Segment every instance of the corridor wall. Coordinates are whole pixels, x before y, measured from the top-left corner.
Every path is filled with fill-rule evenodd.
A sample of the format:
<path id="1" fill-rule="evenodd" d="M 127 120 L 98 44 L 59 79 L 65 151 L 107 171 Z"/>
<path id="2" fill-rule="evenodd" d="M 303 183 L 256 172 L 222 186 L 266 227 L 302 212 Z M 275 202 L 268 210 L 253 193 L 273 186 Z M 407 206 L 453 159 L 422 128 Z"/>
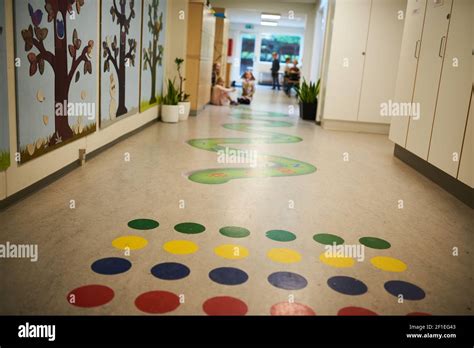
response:
<path id="1" fill-rule="evenodd" d="M 11 199 L 15 200 L 29 190 L 29 187 L 53 175 L 63 173 L 69 168 L 77 165 L 80 151 L 90 154 L 112 144 L 124 136 L 144 126 L 157 119 L 159 111 L 158 106 L 154 106 L 141 113 L 137 109 L 133 115 L 102 129 L 97 127 L 93 132 L 35 158 L 31 158 L 28 162 L 23 163 L 15 161 L 19 150 L 18 146 L 17 100 L 23 97 L 17 94 L 17 82 L 15 78 L 18 60 L 15 51 L 15 42 L 25 48 L 25 42 L 22 37 L 20 43 L 16 39 L 17 29 L 14 20 L 14 6 L 19 1 L 7 0 L 1 0 L 0 5 L 5 14 L 5 23 L 2 33 L 6 40 L 6 59 L 7 76 L 5 80 L 6 92 L 1 95 L 8 95 L 8 128 L 10 155 L 12 162 L 9 168 L 4 171 L 0 171 L 0 206 Z M 81 36 L 78 28 L 78 37 L 82 40 L 80 50 L 87 48 L 93 40 L 91 67 L 92 72 L 97 73 L 103 69 L 98 58 L 103 53 L 99 23 L 101 19 L 100 11 L 95 11 L 87 16 L 95 26 L 92 36 Z M 174 68 L 174 62 L 175 56 L 171 53 L 182 52 L 182 40 L 187 40 L 185 31 L 181 40 L 169 40 L 169 34 L 165 35 L 163 66 Z M 47 19 L 48 15 L 45 11 L 45 0 L 40 5 L 35 3 L 32 14 L 27 7 L 27 13 L 32 25 L 39 24 L 39 14 L 38 9 L 42 9 L 43 13 L 41 27 L 48 25 Z M 171 27 L 183 26 L 183 21 L 177 16 L 169 15 L 177 9 L 171 5 L 166 11 L 164 15 Z M 100 100 L 100 82 L 97 78 L 93 83 L 93 88 L 85 94 L 79 93 L 79 97 L 86 96 L 92 100 Z M 79 83 L 84 79 L 84 83 L 90 76 L 88 66 L 81 65 L 78 71 L 80 72 Z M 187 0 L 174 0 L 180 10 L 187 11 Z M 85 0 L 82 10 L 87 14 L 86 7 L 92 4 L 100 5 L 101 1 Z M 137 10 L 137 5 L 141 5 L 142 1 L 135 1 L 135 15 L 141 24 L 142 12 Z M 142 46 L 136 45 L 136 64 L 140 65 Z M 96 105 L 96 124 L 100 116 L 100 105 Z M 67 40 L 74 40 L 72 28 L 67 33 Z M 28 56 L 22 57 L 21 62 L 29 68 Z M 176 72 L 167 69 L 164 75 L 171 76 Z M 45 48 L 51 47 L 49 42 L 45 41 Z M 70 9 L 77 10 L 75 2 Z M 68 51 L 69 63 L 73 59 Z M 50 117 L 48 122 L 54 122 L 54 118 Z M 39 98 L 49 97 L 46 93 Z M 48 35 L 53 35 L 52 28 Z M 70 127 L 75 125 L 70 120 Z M 2 131 L 6 129 L 1 123 Z M 76 82 L 76 75 L 72 82 Z M 159 0 L 164 3 L 168 0 Z"/>
<path id="2" fill-rule="evenodd" d="M 471 104 L 473 83 L 473 59 L 472 55 L 473 39 L 472 25 L 473 21 L 474 3 L 470 0 L 445 0 L 438 4 L 432 1 L 420 0 L 409 0 L 409 12 L 414 14 L 407 18 L 403 39 L 402 50 L 395 102 L 400 103 L 407 103 L 420 109 L 419 115 L 402 115 L 391 120 L 390 139 L 399 146 L 444 172 L 469 186 L 474 187 L 472 172 L 473 163 L 472 154 L 472 109 L 469 115 L 469 108 Z"/>
<path id="3" fill-rule="evenodd" d="M 188 20 L 187 67 L 188 75 L 187 73 L 186 93 L 190 95 L 191 109 L 191 114 L 196 115 L 204 106 L 210 102 L 211 97 L 213 56 L 214 54 L 215 29 L 216 18 L 210 8 L 202 0 L 190 0 L 188 14 Z"/>

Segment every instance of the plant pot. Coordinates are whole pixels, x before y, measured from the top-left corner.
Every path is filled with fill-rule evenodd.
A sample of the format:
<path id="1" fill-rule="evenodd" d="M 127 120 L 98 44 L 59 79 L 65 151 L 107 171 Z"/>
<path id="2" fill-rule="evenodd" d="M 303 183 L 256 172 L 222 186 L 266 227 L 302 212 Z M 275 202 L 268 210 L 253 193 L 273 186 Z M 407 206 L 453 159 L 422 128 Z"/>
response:
<path id="1" fill-rule="evenodd" d="M 310 120 L 315 121 L 317 112 L 318 101 L 317 100 L 313 103 L 304 103 L 300 102 L 299 104 L 300 108 L 300 117 L 305 120 Z"/>
<path id="2" fill-rule="evenodd" d="M 179 121 L 184 121 L 188 119 L 190 114 L 191 104 L 190 102 L 180 102 L 178 103 L 179 109 Z"/>
<path id="3" fill-rule="evenodd" d="M 178 105 L 162 105 L 161 114 L 161 118 L 163 122 L 168 123 L 178 123 L 179 121 L 179 109 Z"/>

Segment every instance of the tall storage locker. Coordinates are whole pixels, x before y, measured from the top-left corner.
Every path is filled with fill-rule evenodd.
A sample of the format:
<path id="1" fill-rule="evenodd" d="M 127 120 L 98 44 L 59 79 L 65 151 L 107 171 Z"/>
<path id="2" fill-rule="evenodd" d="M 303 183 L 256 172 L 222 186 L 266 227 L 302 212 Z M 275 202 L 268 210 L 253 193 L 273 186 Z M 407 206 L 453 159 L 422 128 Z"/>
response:
<path id="1" fill-rule="evenodd" d="M 436 110 L 430 144 L 428 161 L 445 172 L 455 177 L 457 176 L 462 145 L 471 94 L 472 84 L 471 69 L 473 68 L 471 59 L 472 49 L 471 45 L 474 4 L 474 0 L 454 0 L 446 45 L 446 49 Z"/>
<path id="2" fill-rule="evenodd" d="M 394 102 L 401 103 L 411 103 L 412 101 L 418 64 L 419 50 L 422 36 L 427 0 L 408 0 L 405 18 L 405 24 L 402 41 L 395 93 Z M 389 139 L 399 145 L 405 148 L 409 121 L 409 117 L 391 117 L 391 122 Z"/>
<path id="3" fill-rule="evenodd" d="M 465 133 L 464 142 L 462 150 L 458 179 L 462 182 L 471 187 L 474 188 L 474 104 L 474 98 L 471 92 L 471 103 L 470 112 L 468 117 L 468 121 Z"/>
<path id="4" fill-rule="evenodd" d="M 370 12 L 371 0 L 338 0 L 336 3 L 333 28 L 331 48 L 328 71 L 328 79 L 326 87 L 326 91 L 324 118 L 351 121 L 356 121 L 358 112 L 360 92 L 364 62 L 364 54 L 366 47 Z"/>
<path id="5" fill-rule="evenodd" d="M 449 19 L 452 6 L 452 0 L 429 0 L 427 4 L 426 14 L 420 52 L 413 102 L 419 103 L 421 111 L 419 119 L 410 118 L 406 147 L 407 149 L 421 158 L 427 160 L 429 148 L 431 133 L 436 106 L 438 92 L 449 24 Z"/>
<path id="6" fill-rule="evenodd" d="M 390 123 L 390 117 L 381 116 L 381 104 L 388 102 L 389 99 L 393 99 L 397 76 L 397 69 L 400 52 L 404 22 L 403 18 L 407 5 L 407 0 L 377 0 L 372 2 L 369 30 L 368 36 L 360 103 L 358 114 L 358 121 L 378 123 Z M 399 11 L 402 11 L 403 17 L 399 17 Z"/>

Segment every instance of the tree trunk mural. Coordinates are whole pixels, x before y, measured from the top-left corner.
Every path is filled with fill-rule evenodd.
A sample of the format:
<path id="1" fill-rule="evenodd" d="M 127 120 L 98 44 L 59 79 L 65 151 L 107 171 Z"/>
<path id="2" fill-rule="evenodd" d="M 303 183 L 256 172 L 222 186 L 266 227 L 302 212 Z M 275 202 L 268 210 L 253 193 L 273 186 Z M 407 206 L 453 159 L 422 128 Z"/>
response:
<path id="1" fill-rule="evenodd" d="M 116 35 L 111 43 L 106 39 L 102 44 L 103 48 L 104 66 L 104 72 L 110 72 L 110 65 L 114 66 L 118 79 L 118 89 L 119 93 L 117 113 L 117 117 L 127 114 L 128 110 L 126 106 L 126 69 L 129 64 L 135 67 L 135 56 L 137 45 L 136 39 L 126 39 L 129 32 L 131 20 L 135 18 L 134 4 L 134 0 L 128 1 L 130 12 L 128 16 L 126 14 L 127 0 L 120 0 L 117 7 L 117 0 L 114 0 L 110 12 L 112 17 L 112 21 L 120 26 L 120 42 L 117 42 L 117 37 Z M 128 52 L 127 49 L 127 42 L 128 44 Z"/>
<path id="2" fill-rule="evenodd" d="M 77 30 L 73 31 L 71 44 L 68 45 L 67 18 L 72 15 L 74 8 L 78 16 L 85 0 L 45 0 L 45 8 L 49 23 L 53 22 L 54 44 L 54 52 L 48 51 L 43 44 L 49 33 L 48 27 L 40 27 L 43 17 L 42 9 L 33 9 L 32 5 L 28 4 L 29 13 L 33 24 L 21 32 L 25 45 L 25 50 L 28 54 L 28 60 L 30 64 L 30 76 L 34 76 L 38 72 L 43 75 L 46 62 L 50 65 L 54 73 L 55 118 L 55 133 L 50 140 L 50 146 L 58 144 L 73 137 L 73 132 L 69 124 L 68 104 L 70 87 L 73 80 L 77 82 L 80 78 L 79 66 L 84 62 L 84 75 L 92 73 L 91 55 L 94 44 L 94 40 L 89 40 L 87 45 L 80 51 L 83 42 L 78 38 Z M 68 67 L 68 52 L 72 59 L 72 65 Z M 38 52 L 29 52 L 35 47 Z"/>
<path id="3" fill-rule="evenodd" d="M 152 3 L 148 7 L 148 14 L 149 18 L 147 26 L 149 30 L 153 35 L 153 40 L 149 42 L 149 46 L 148 49 L 143 49 L 144 71 L 150 68 L 152 88 L 151 89 L 151 95 L 149 103 L 154 105 L 157 101 L 156 96 L 156 87 L 157 65 L 162 65 L 162 59 L 164 50 L 163 46 L 159 44 L 160 33 L 163 29 L 163 13 L 158 14 L 159 0 L 152 0 Z"/>

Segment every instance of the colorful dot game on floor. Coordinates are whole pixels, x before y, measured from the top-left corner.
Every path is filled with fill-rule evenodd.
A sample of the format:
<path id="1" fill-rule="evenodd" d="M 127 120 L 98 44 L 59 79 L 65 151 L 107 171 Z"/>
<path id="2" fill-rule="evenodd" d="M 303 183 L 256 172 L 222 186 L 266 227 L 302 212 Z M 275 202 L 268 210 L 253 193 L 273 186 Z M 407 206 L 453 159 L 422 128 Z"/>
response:
<path id="1" fill-rule="evenodd" d="M 247 228 L 236 226 L 225 226 L 216 231 L 209 231 L 204 225 L 193 222 L 186 222 L 175 224 L 173 234 L 195 236 L 193 241 L 185 239 L 171 239 L 162 243 L 161 250 L 172 257 L 174 261 L 160 261 L 160 245 L 154 245 L 148 241 L 159 230 L 160 222 L 150 219 L 140 218 L 129 222 L 128 227 L 137 232 L 141 231 L 141 235 L 126 234 L 111 241 L 115 250 L 139 252 L 145 248 L 155 248 L 158 252 L 149 270 L 151 276 L 166 283 L 157 283 L 157 287 L 136 295 L 134 305 L 138 312 L 149 314 L 165 314 L 175 312 L 187 302 L 181 300 L 180 295 L 166 290 L 166 285 L 178 281 L 185 281 L 190 275 L 206 277 L 214 284 L 221 287 L 224 292 L 228 289 L 237 289 L 244 284 L 249 284 L 250 276 L 246 269 L 235 266 L 228 266 L 227 263 L 255 257 L 252 250 L 245 246 L 245 240 L 252 234 Z M 317 273 L 308 278 L 296 272 L 299 264 L 307 262 L 319 262 L 330 269 L 338 270 L 351 269 L 355 267 L 372 267 L 377 271 L 389 274 L 403 274 L 408 267 L 406 263 L 392 256 L 382 255 L 370 257 L 369 262 L 358 262 L 355 258 L 337 255 L 329 255 L 325 252 L 313 257 L 307 257 L 295 248 L 290 248 L 291 243 L 302 237 L 293 232 L 281 229 L 277 229 L 259 233 L 265 238 L 275 244 L 267 246 L 266 261 L 278 266 L 281 270 L 265 275 L 268 286 L 285 291 L 290 295 L 307 287 L 309 283 L 323 280 Z M 198 254 L 193 260 L 199 260 L 199 236 L 206 233 L 212 233 L 225 238 L 242 240 L 242 244 L 221 244 L 214 248 L 214 257 L 221 261 L 223 266 L 209 269 L 207 274 L 193 272 L 193 263 L 185 264 L 186 256 Z M 67 301 L 73 306 L 83 308 L 101 307 L 114 300 L 116 294 L 110 286 L 97 284 L 88 284 L 76 288 L 67 295 Z M 232 296 L 222 296 L 220 292 L 215 294 L 209 293 L 201 305 L 202 310 L 201 314 L 216 316 L 224 315 L 237 316 L 248 314 L 251 310 L 245 300 L 245 293 L 239 298 Z M 98 284 L 107 277 L 114 277 L 118 282 L 123 274 L 134 272 L 133 263 L 125 256 L 104 255 L 90 264 L 90 270 L 96 274 Z M 336 273 L 325 281 L 327 287 L 341 296 L 360 297 L 371 291 L 362 279 Z M 420 301 L 426 297 L 425 291 L 418 286 L 405 280 L 393 279 L 379 285 L 389 294 L 410 301 Z M 316 315 L 317 309 L 306 303 L 301 303 L 290 300 L 273 304 L 264 315 Z M 327 233 L 319 233 L 309 237 L 313 244 L 326 247 L 343 246 L 346 242 L 341 236 Z M 341 307 L 334 314 L 345 316 L 369 316 L 381 314 L 371 309 L 354 305 Z M 375 251 L 382 251 L 393 247 L 389 242 L 379 237 L 363 236 L 358 240 L 362 245 Z M 431 315 L 425 312 L 411 312 L 406 315 Z M 264 281 L 265 279 L 251 279 L 255 281 Z M 287 247 L 276 247 L 283 244 Z M 145 262 L 143 259 L 135 262 Z M 193 300 L 191 295 L 189 301 Z"/>

